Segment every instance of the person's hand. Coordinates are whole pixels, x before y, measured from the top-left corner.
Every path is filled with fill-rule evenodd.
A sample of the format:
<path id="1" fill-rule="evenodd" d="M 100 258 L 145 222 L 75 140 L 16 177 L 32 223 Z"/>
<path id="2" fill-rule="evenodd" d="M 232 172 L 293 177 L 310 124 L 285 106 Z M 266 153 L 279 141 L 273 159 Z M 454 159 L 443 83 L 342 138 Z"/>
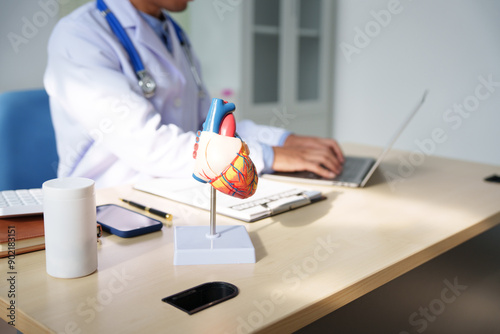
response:
<path id="1" fill-rule="evenodd" d="M 282 147 L 273 147 L 274 153 L 274 158 L 273 169 L 276 171 L 290 172 L 297 171 L 310 171 L 326 178 L 332 178 L 341 173 L 344 160 L 343 154 L 336 140 L 324 138 L 293 135 L 292 133 L 287 139 Z"/>

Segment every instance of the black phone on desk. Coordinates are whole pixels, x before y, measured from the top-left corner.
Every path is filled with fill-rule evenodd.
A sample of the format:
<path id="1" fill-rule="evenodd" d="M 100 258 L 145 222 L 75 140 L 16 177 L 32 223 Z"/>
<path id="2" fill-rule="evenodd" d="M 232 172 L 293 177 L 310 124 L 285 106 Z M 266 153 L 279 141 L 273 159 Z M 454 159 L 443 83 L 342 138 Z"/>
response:
<path id="1" fill-rule="evenodd" d="M 500 176 L 496 174 L 494 174 L 490 176 L 485 178 L 484 180 L 488 182 L 491 182 L 500 183 Z"/>
<path id="2" fill-rule="evenodd" d="M 97 222 L 101 225 L 103 230 L 107 232 L 123 238 L 127 238 L 136 236 L 161 230 L 163 223 L 160 221 L 142 214 L 114 204 L 103 205 L 97 206 L 96 216 Z"/>

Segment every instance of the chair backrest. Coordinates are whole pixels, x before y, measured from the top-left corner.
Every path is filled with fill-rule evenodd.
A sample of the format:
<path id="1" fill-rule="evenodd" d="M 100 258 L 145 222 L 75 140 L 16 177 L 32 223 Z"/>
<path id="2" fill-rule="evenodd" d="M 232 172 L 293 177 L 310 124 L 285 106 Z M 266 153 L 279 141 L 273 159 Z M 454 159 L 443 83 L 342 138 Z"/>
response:
<path id="1" fill-rule="evenodd" d="M 43 182 L 57 176 L 58 159 L 54 131 L 50 114 L 49 99 L 44 89 L 35 90 L 8 92 L 0 94 L 0 190 L 40 188 Z"/>

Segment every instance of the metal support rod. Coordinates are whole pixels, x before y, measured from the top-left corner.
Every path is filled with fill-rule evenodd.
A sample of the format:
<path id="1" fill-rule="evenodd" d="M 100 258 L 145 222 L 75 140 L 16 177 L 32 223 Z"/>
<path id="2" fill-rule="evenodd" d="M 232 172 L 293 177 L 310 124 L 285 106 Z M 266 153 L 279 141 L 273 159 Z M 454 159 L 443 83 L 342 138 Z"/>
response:
<path id="1" fill-rule="evenodd" d="M 217 236 L 216 229 L 216 189 L 213 187 L 211 187 L 211 193 L 210 212 L 210 236 L 213 237 Z"/>

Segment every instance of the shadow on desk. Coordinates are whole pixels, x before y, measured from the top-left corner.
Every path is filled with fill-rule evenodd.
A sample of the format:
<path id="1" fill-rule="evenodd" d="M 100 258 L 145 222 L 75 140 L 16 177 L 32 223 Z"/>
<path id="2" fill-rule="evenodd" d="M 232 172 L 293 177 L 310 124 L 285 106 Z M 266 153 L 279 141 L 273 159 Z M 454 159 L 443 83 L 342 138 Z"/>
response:
<path id="1" fill-rule="evenodd" d="M 405 165 L 399 162 L 391 160 L 389 161 L 383 161 L 381 165 L 377 168 L 365 186 L 366 187 L 385 185 L 389 186 L 393 190 L 399 189 L 399 184 L 410 178 L 418 178 L 426 175 L 431 171 L 432 167 L 424 164 L 416 166 L 412 165 Z"/>
<path id="2" fill-rule="evenodd" d="M 341 308 L 296 332 L 298 334 L 321 333 L 375 333 L 413 334 L 417 333 L 440 334 L 500 333 L 500 225 L 447 252 Z"/>
<path id="3" fill-rule="evenodd" d="M 153 254 L 163 250 L 166 245 L 173 248 L 173 244 L 169 245 L 165 240 L 164 234 L 171 233 L 172 228 L 164 225 L 162 229 L 159 231 L 129 238 L 123 238 L 104 232 L 101 238 L 101 243 L 98 249 L 99 258 L 98 271 L 102 271 L 116 266 L 128 261 L 132 258 L 149 253 Z M 138 252 L 136 247 L 131 247 L 131 244 L 140 245 L 140 252 Z"/>
<path id="4" fill-rule="evenodd" d="M 249 235 L 256 250 L 256 260 L 257 262 L 267 255 L 266 249 L 259 236 L 259 232 L 274 225 L 281 225 L 290 228 L 302 227 L 317 221 L 328 214 L 332 208 L 335 200 L 343 192 L 333 191 L 325 194 L 328 201 L 324 200 L 310 205 L 293 210 L 268 218 L 269 223 L 255 229 L 249 230 Z M 301 210 L 301 214 L 297 214 L 297 210 Z"/>

